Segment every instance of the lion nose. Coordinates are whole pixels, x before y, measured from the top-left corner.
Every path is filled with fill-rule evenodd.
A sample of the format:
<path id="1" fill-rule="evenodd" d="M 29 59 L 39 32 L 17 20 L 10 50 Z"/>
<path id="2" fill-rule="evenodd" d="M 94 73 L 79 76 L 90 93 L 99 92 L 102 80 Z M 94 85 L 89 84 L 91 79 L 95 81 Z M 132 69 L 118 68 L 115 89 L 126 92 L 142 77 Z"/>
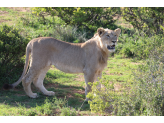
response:
<path id="1" fill-rule="evenodd" d="M 113 41 L 111 42 L 116 43 L 116 41 Z"/>

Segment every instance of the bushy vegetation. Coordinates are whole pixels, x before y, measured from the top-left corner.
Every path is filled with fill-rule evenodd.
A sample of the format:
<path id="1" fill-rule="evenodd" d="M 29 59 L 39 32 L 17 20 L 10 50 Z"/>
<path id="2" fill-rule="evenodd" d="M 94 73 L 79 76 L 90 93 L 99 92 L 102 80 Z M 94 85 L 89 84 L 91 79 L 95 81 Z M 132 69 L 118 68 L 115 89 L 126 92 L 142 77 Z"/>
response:
<path id="1" fill-rule="evenodd" d="M 122 54 L 123 57 L 130 57 L 134 58 L 134 57 L 138 59 L 147 59 L 149 56 L 151 52 L 152 51 L 158 48 L 164 43 L 164 39 L 163 34 L 155 35 L 150 37 L 143 32 L 141 34 L 143 35 L 139 35 L 139 32 L 137 31 L 133 34 L 123 34 L 119 37 L 119 41 L 117 46 L 116 51 L 118 54 Z"/>
<path id="2" fill-rule="evenodd" d="M 145 32 L 148 35 L 152 35 L 152 33 L 158 34 L 163 33 L 164 15 L 164 10 L 163 12 L 164 8 L 162 7 L 124 7 L 122 10 L 122 15 L 124 19 L 132 24 L 135 29 L 136 27 L 136 29 L 141 31 L 141 30 Z"/>
<path id="3" fill-rule="evenodd" d="M 79 28 L 84 29 L 84 28 L 88 30 L 93 31 L 97 30 L 97 27 L 110 27 L 108 28 L 113 29 L 116 27 L 115 24 L 114 24 L 117 19 L 113 17 L 120 13 L 120 8 L 118 7 L 37 7 L 33 9 L 33 13 L 35 13 L 41 17 L 45 20 L 45 15 L 57 16 L 60 18 L 68 25 L 74 26 L 75 25 Z"/>
<path id="4" fill-rule="evenodd" d="M 15 77 L 11 77 L 13 76 L 17 76 L 18 72 L 20 74 L 18 71 L 23 67 L 23 63 L 22 56 L 24 56 L 25 52 L 25 49 L 28 42 L 28 38 L 24 38 L 24 37 L 20 35 L 21 31 L 14 27 L 10 27 L 6 25 L 0 27 L 0 81 L 1 81 L 0 85 L 4 84 L 2 83 L 5 82 L 9 82 L 9 83 L 14 82 L 12 81 L 19 78 Z"/>
<path id="5" fill-rule="evenodd" d="M 164 52 L 162 51 L 163 47 L 162 45 L 159 49 L 155 49 L 151 54 L 149 59 L 146 62 L 146 64 L 142 65 L 138 68 L 138 71 L 134 73 L 134 78 L 132 87 L 130 91 L 125 93 L 117 102 L 114 107 L 117 115 L 148 115 L 155 116 L 164 115 L 164 107 L 163 90 L 164 78 L 163 80 L 164 70 Z"/>

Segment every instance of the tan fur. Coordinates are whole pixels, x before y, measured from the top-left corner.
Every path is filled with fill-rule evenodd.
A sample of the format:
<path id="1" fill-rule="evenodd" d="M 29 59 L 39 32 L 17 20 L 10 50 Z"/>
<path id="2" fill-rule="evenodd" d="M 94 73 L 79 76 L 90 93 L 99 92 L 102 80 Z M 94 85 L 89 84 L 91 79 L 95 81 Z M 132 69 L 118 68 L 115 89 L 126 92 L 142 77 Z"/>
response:
<path id="1" fill-rule="evenodd" d="M 36 98 L 37 94 L 32 92 L 31 89 L 31 82 L 33 82 L 36 87 L 44 94 L 50 96 L 54 95 L 55 93 L 51 91 L 47 91 L 43 85 L 43 81 L 45 76 L 51 65 L 53 65 L 58 69 L 64 72 L 69 73 L 84 73 L 85 80 L 86 84 L 85 94 L 87 95 L 88 92 L 91 91 L 91 87 L 88 84 L 88 82 L 92 82 L 97 81 L 99 76 L 101 78 L 102 71 L 107 64 L 108 54 L 115 51 L 114 49 L 111 50 L 107 49 L 107 46 L 112 46 L 114 43 L 116 46 L 116 42 L 113 43 L 112 41 L 117 41 L 119 35 L 121 31 L 119 28 L 113 31 L 108 29 L 99 28 L 93 38 L 92 38 L 84 43 L 71 43 L 60 41 L 56 39 L 49 37 L 42 37 L 31 40 L 28 44 L 26 48 L 26 61 L 23 73 L 21 77 L 17 82 L 13 84 L 14 87 L 20 83 L 22 79 L 22 81 L 24 89 L 27 95 L 32 98 Z M 26 75 L 25 75 L 29 62 L 29 57 L 31 53 L 31 59 L 29 69 Z"/>

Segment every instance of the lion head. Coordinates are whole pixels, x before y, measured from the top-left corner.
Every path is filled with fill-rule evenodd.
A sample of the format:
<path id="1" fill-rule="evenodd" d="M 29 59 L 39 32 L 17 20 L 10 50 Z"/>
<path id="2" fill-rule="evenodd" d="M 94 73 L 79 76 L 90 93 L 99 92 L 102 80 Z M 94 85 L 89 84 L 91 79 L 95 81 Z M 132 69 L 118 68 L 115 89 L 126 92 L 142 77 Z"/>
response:
<path id="1" fill-rule="evenodd" d="M 119 35 L 120 35 L 121 31 L 121 30 L 122 29 L 118 28 L 114 30 L 106 29 L 102 28 L 98 28 L 97 32 L 97 36 L 98 34 L 100 41 L 101 39 L 102 44 L 101 45 L 103 46 L 101 46 L 104 50 L 108 50 L 110 52 L 114 52 L 115 51 L 115 47 L 117 43 Z"/>

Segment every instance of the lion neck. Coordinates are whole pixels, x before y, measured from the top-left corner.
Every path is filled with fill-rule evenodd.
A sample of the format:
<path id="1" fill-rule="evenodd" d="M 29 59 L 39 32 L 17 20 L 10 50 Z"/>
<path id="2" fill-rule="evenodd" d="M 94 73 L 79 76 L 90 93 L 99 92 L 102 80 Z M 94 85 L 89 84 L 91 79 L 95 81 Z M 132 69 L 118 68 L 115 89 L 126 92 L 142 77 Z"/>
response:
<path id="1" fill-rule="evenodd" d="M 101 64 L 107 64 L 107 61 L 109 53 L 108 48 L 107 50 L 106 46 L 104 46 L 102 42 L 100 37 L 98 36 L 97 36 L 94 38 L 97 44 L 97 45 L 99 48 L 101 52 L 100 56 L 99 61 Z"/>
<path id="2" fill-rule="evenodd" d="M 107 48 L 106 49 L 106 45 L 105 47 L 102 42 L 100 37 L 98 35 L 95 37 L 96 41 L 96 42 L 98 46 L 102 51 L 103 49 L 103 53 L 104 52 L 107 54 L 109 54 L 109 52 Z"/>

